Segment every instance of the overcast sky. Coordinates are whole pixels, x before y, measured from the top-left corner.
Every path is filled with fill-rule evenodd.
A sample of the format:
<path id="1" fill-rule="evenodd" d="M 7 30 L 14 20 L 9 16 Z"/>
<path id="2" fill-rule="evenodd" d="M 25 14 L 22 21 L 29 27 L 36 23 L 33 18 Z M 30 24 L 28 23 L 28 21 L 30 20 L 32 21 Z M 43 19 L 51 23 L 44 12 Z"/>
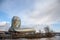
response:
<path id="1" fill-rule="evenodd" d="M 53 27 L 56 31 L 59 27 L 60 29 L 60 0 L 1 0 L 0 3 L 0 22 L 4 22 L 2 23 L 6 22 L 11 23 L 11 19 L 13 16 L 17 16 L 20 17 L 21 21 L 21 24 L 24 25 L 34 25 L 41 24 L 39 25 L 44 24 L 49 25 L 54 24 L 58 26 L 53 26 L 52 29 Z M 57 28 L 56 29 L 56 27 L 57 27 Z"/>

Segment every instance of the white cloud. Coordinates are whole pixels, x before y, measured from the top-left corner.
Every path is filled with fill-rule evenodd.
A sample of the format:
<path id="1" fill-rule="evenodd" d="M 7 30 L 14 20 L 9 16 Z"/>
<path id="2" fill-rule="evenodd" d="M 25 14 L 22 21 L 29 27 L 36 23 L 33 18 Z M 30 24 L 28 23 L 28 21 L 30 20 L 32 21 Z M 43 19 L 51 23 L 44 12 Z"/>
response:
<path id="1" fill-rule="evenodd" d="M 25 25 L 36 24 L 52 24 L 53 22 L 53 24 L 59 21 L 60 21 L 60 11 L 58 11 L 60 7 L 59 8 L 59 4 L 58 1 L 60 0 L 34 0 L 33 3 L 34 1 L 33 6 L 28 3 L 31 7 L 32 6 L 31 10 L 30 8 L 20 10 L 20 5 L 19 7 L 15 4 L 17 4 L 17 2 L 18 2 L 20 4 L 17 5 L 21 4 L 19 2 L 17 1 L 16 3 L 16 1 L 17 0 L 14 1 L 7 1 L 3 6 L 3 11 L 4 9 L 7 13 L 8 14 L 12 17 L 12 16 L 16 15 L 20 17 L 22 21 L 22 25 L 27 24 Z M 29 2 L 27 0 L 25 1 Z M 31 3 L 31 2 L 30 1 L 30 3 Z M 27 4 L 27 6 L 28 6 L 28 5 Z"/>
<path id="2" fill-rule="evenodd" d="M 6 25 L 6 24 L 5 20 L 4 22 L 0 22 L 0 26 L 2 26 Z"/>
<path id="3" fill-rule="evenodd" d="M 26 15 L 24 16 L 26 16 L 25 23 L 30 24 L 54 24 L 59 21 L 60 21 L 60 19 L 59 18 L 60 16 L 59 16 L 57 16 L 60 15 L 60 14 L 59 14 L 60 12 L 58 14 L 58 10 L 60 10 L 57 8 L 60 8 L 58 2 L 58 0 L 48 0 L 40 2 L 39 0 L 36 0 L 35 6 L 33 10 L 31 11 L 30 9 L 27 14 L 25 11 Z M 56 15 L 56 14 L 57 14 L 57 15 Z"/>
<path id="4" fill-rule="evenodd" d="M 0 31 L 8 31 L 8 30 L 10 26 L 9 22 L 3 21 L 1 22 L 0 23 Z"/>

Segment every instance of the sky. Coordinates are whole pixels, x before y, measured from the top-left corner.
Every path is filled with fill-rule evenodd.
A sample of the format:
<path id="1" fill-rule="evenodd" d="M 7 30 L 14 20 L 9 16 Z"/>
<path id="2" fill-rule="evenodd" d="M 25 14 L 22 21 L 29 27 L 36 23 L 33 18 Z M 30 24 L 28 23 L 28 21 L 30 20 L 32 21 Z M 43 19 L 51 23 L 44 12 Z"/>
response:
<path id="1" fill-rule="evenodd" d="M 0 0 L 0 22 L 2 22 L 4 25 L 4 23 L 8 23 L 11 24 L 11 20 L 13 16 L 17 16 L 20 17 L 21 21 L 21 25 L 26 25 L 27 26 L 28 25 L 30 27 L 29 25 L 39 25 L 37 24 L 42 25 L 48 25 L 53 29 L 56 31 L 60 32 L 60 28 L 59 30 L 60 26 L 60 0 Z M 42 27 L 37 27 L 37 29 L 40 28 Z M 1 24 L 2 23 L 0 23 L 0 24 Z"/>

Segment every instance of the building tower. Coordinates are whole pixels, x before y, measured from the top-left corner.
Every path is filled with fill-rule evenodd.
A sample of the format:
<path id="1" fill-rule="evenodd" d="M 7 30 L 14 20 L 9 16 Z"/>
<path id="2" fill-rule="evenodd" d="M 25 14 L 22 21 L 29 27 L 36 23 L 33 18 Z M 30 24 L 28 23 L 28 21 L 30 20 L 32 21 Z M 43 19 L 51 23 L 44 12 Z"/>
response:
<path id="1" fill-rule="evenodd" d="M 13 16 L 10 29 L 8 30 L 11 31 L 17 31 L 14 29 L 16 29 L 20 28 L 21 24 L 21 21 L 19 17 L 15 16 Z"/>

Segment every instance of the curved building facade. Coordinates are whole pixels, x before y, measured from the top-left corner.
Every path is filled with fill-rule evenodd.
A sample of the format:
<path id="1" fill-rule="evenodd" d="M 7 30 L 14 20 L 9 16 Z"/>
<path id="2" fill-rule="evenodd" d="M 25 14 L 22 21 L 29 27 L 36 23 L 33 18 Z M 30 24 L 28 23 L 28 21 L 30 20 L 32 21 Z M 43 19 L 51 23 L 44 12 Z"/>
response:
<path id="1" fill-rule="evenodd" d="M 16 29 L 20 28 L 21 24 L 21 21 L 19 17 L 15 16 L 13 16 L 10 29 L 8 30 L 11 31 L 17 31 L 14 29 Z"/>
<path id="2" fill-rule="evenodd" d="M 19 17 L 15 16 L 13 16 L 10 29 L 8 30 L 11 31 L 17 31 L 23 33 L 24 33 L 28 32 L 26 33 L 31 32 L 35 32 L 35 30 L 30 28 L 20 28 L 21 24 L 21 21 Z"/>

